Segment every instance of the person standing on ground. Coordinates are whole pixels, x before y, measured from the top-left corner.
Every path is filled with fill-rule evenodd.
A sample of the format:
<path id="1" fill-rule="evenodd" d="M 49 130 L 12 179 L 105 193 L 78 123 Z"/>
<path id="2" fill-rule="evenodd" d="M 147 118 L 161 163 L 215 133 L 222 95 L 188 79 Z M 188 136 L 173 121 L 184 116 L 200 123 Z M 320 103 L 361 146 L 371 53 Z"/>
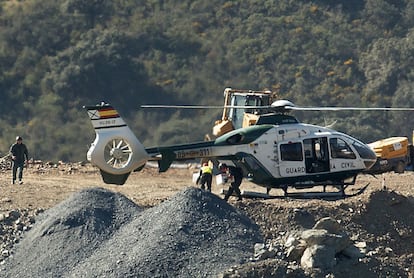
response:
<path id="1" fill-rule="evenodd" d="M 210 193 L 211 192 L 212 176 L 212 167 L 206 162 L 207 163 L 203 163 L 203 165 L 200 169 L 199 182 L 201 186 L 201 189 L 205 190 L 205 185 L 207 185 L 207 189 Z"/>
<path id="2" fill-rule="evenodd" d="M 10 149 L 10 152 L 12 160 L 12 184 L 15 184 L 16 180 L 17 174 L 18 173 L 19 184 L 22 184 L 23 172 L 24 167 L 28 160 L 28 152 L 27 148 L 25 144 L 23 144 L 23 140 L 22 137 L 18 136 L 16 138 L 16 143 L 13 144 Z"/>
<path id="3" fill-rule="evenodd" d="M 228 201 L 229 197 L 235 192 L 238 199 L 236 200 L 242 200 L 241 192 L 239 187 L 240 187 L 242 180 L 243 176 L 243 172 L 241 168 L 232 166 L 227 166 L 226 164 L 222 163 L 219 166 L 219 170 L 223 173 L 225 173 L 230 176 L 233 180 L 230 185 L 228 190 L 224 198 L 225 201 Z"/>

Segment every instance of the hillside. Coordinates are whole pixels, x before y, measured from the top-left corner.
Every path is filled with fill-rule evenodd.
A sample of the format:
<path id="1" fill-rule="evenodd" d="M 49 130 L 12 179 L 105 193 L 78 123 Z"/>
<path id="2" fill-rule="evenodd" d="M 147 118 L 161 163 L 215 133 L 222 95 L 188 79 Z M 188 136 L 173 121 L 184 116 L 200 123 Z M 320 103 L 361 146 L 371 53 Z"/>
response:
<path id="1" fill-rule="evenodd" d="M 17 134 L 24 137 L 34 159 L 74 161 L 84 160 L 87 146 L 95 137 L 82 106 L 107 101 L 116 106 L 145 145 L 167 144 L 200 140 L 209 132 L 220 111 L 143 110 L 138 107 L 145 103 L 192 104 L 223 104 L 222 92 L 225 87 L 249 89 L 269 89 L 300 105 L 376 106 L 414 106 L 411 94 L 414 75 L 412 69 L 414 6 L 409 0 L 391 1 L 294 1 L 288 0 L 276 1 L 143 1 L 139 3 L 133 1 L 27 0 L 23 1 L 0 1 L 0 86 L 2 97 L 0 104 L 3 113 L 0 119 L 0 153 L 5 154 Z M 414 120 L 409 113 L 340 112 L 322 113 L 298 113 L 303 121 L 321 124 L 336 122 L 335 128 L 368 142 L 390 136 L 407 136 L 411 134 Z"/>

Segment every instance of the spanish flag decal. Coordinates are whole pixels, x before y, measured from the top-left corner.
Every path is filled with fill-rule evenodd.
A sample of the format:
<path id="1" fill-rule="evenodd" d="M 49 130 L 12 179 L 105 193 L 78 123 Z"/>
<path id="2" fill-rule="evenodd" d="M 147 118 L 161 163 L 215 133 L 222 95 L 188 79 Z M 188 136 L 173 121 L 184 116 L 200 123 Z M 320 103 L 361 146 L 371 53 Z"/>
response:
<path id="1" fill-rule="evenodd" d="M 107 107 L 98 110 L 99 114 L 99 116 L 101 119 L 118 118 L 119 116 L 118 112 L 113 108 L 111 107 Z"/>

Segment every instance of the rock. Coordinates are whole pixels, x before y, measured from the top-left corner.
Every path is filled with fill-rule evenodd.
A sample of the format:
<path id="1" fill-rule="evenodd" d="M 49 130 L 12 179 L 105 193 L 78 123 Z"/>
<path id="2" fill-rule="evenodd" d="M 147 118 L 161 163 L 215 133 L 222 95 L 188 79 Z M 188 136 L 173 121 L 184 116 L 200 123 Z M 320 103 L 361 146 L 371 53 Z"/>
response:
<path id="1" fill-rule="evenodd" d="M 321 219 L 313 226 L 313 229 L 321 229 L 326 230 L 330 233 L 333 234 L 337 234 L 341 233 L 341 228 L 338 222 L 334 219 L 330 217 L 326 217 Z"/>
<path id="2" fill-rule="evenodd" d="M 297 244 L 299 245 L 289 247 L 286 252 L 287 259 L 290 261 L 299 261 L 302 256 L 304 252 L 307 247 L 306 244 Z"/>
<path id="3" fill-rule="evenodd" d="M 323 229 L 311 229 L 303 231 L 300 237 L 305 241 L 308 246 L 315 245 L 322 245 L 324 240 L 326 239 L 326 235 L 328 235 L 328 231 Z"/>
<path id="4" fill-rule="evenodd" d="M 19 221 L 16 221 L 15 226 L 15 230 L 18 231 L 23 231 L 24 225 L 24 224 Z"/>
<path id="5" fill-rule="evenodd" d="M 305 249 L 304 253 L 301 259 L 301 266 L 306 269 L 317 268 L 326 270 L 331 269 L 335 266 L 336 262 L 335 256 L 335 252 L 334 248 L 328 246 L 320 245 L 313 245 Z"/>
<path id="6" fill-rule="evenodd" d="M 361 252 L 359 248 L 354 245 L 351 245 L 342 250 L 341 254 L 345 255 L 347 257 L 352 259 L 357 258 L 363 258 L 365 255 Z"/>
<path id="7" fill-rule="evenodd" d="M 1 202 L 8 203 L 12 202 L 13 201 L 9 198 L 3 198 L 2 200 L 1 198 Z"/>
<path id="8" fill-rule="evenodd" d="M 286 256 L 289 261 L 299 261 L 303 253 L 307 246 L 306 247 L 306 242 L 300 239 L 297 238 L 300 237 L 293 234 L 290 234 L 286 240 L 284 244 L 284 246 L 286 250 Z"/>
<path id="9" fill-rule="evenodd" d="M 4 259 L 12 255 L 11 251 L 15 244 L 19 243 L 25 231 L 31 228 L 31 223 L 33 224 L 35 222 L 35 218 L 36 212 L 27 210 L 13 210 L 6 213 L 2 214 L 1 213 L 3 221 L 0 221 L 0 240 L 3 244 L 1 245 L 0 252 L 1 253 L 0 260 L 0 264 L 4 263 Z"/>
<path id="10" fill-rule="evenodd" d="M 21 213 L 20 212 L 16 210 L 13 210 L 9 212 L 9 216 L 8 218 L 13 221 L 18 219 L 21 215 Z"/>
<path id="11" fill-rule="evenodd" d="M 308 246 L 315 245 L 326 245 L 334 248 L 335 253 L 338 253 L 351 244 L 349 236 L 345 235 L 341 235 L 328 233 L 328 231 L 323 229 L 312 229 L 302 232 L 301 238 L 305 241 Z"/>
<path id="12" fill-rule="evenodd" d="M 290 234 L 286 240 L 284 246 L 287 248 L 298 245 L 299 244 L 299 240 L 294 235 Z"/>
<path id="13" fill-rule="evenodd" d="M 2 257 L 7 258 L 5 257 L 9 257 L 10 253 L 9 250 L 3 250 L 2 253 Z"/>
<path id="14" fill-rule="evenodd" d="M 335 249 L 335 253 L 339 253 L 340 252 L 352 244 L 350 240 L 348 235 L 344 234 L 336 235 L 338 234 L 329 234 L 326 241 L 325 240 L 325 245 L 331 246 Z"/>
<path id="15" fill-rule="evenodd" d="M 276 255 L 276 251 L 274 250 L 269 249 L 265 244 L 261 243 L 256 243 L 254 246 L 254 258 L 256 261 L 270 258 L 274 258 Z"/>
<path id="16" fill-rule="evenodd" d="M 362 249 L 362 248 L 366 248 L 367 246 L 366 242 L 355 242 L 354 244 L 357 248 Z"/>

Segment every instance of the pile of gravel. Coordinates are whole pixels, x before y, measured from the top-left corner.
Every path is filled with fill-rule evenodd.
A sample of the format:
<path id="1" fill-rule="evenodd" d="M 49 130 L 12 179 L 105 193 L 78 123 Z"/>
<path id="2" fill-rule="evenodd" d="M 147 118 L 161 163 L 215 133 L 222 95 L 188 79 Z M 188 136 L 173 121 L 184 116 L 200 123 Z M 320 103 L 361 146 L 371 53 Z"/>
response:
<path id="1" fill-rule="evenodd" d="M 14 254 L 7 259 L 0 272 L 0 277 L 170 277 L 201 277 L 219 274 L 233 265 L 246 262 L 253 256 L 254 243 L 263 242 L 258 226 L 246 216 L 213 194 L 196 188 L 189 188 L 180 192 L 168 200 L 155 207 L 144 210 L 121 194 L 98 188 L 78 192 L 60 204 L 44 212 L 15 248 Z"/>

